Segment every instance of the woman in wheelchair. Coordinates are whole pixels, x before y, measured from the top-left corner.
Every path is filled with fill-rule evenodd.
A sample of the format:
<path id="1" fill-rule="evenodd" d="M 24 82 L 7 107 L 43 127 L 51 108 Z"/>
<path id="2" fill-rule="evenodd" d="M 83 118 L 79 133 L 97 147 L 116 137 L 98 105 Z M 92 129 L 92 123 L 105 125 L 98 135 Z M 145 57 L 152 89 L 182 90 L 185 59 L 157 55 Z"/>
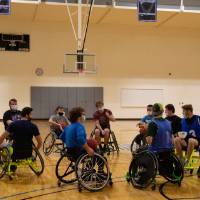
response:
<path id="1" fill-rule="evenodd" d="M 25 107 L 22 111 L 21 113 L 22 119 L 18 121 L 16 121 L 10 124 L 6 131 L 0 136 L 0 145 L 4 142 L 6 138 L 9 138 L 10 142 L 6 145 L 4 144 L 3 148 L 1 150 L 1 161 L 0 163 L 2 170 L 1 172 L 7 170 L 15 171 L 17 167 L 17 166 L 16 162 L 19 160 L 25 160 L 29 158 L 32 158 L 34 152 L 35 159 L 39 156 L 40 161 L 43 162 L 38 150 L 41 146 L 42 144 L 42 140 L 37 126 L 31 122 L 32 114 L 33 109 L 29 107 Z M 3 161 L 5 157 L 9 157 L 12 159 L 6 160 L 7 164 L 7 168 L 2 169 L 5 164 Z M 37 146 L 33 146 L 33 141 L 32 143 L 33 136 L 34 136 L 37 142 Z M 34 171 L 33 167 L 31 162 L 24 162 L 28 164 L 29 164 L 30 168 Z"/>
<path id="2" fill-rule="evenodd" d="M 130 179 L 134 186 L 141 187 L 147 187 L 150 183 L 154 182 L 157 172 L 168 180 L 173 183 L 178 183 L 180 184 L 183 178 L 183 168 L 180 162 L 177 158 L 173 153 L 173 139 L 172 132 L 171 123 L 162 117 L 164 110 L 161 104 L 154 104 L 153 109 L 153 113 L 154 117 L 150 123 L 148 127 L 146 140 L 148 145 L 147 149 L 139 149 L 134 156 L 129 169 L 129 175 Z"/>
<path id="3" fill-rule="evenodd" d="M 70 117 L 71 125 L 65 127 L 64 131 L 60 137 L 66 145 L 66 150 L 65 152 L 58 161 L 56 168 L 56 175 L 59 180 L 58 184 L 60 185 L 60 182 L 69 183 L 79 180 L 78 181 L 79 190 L 82 186 L 91 191 L 96 191 L 104 188 L 109 181 L 111 182 L 110 173 L 106 159 L 102 156 L 95 153 L 97 145 L 96 141 L 91 139 L 87 141 L 87 137 L 86 133 L 85 128 L 82 123 L 85 119 L 84 109 L 79 107 L 73 108 L 70 112 Z M 62 163 L 65 159 L 64 174 L 63 171 L 63 167 Z M 70 175 L 75 172 L 77 176 Z M 66 163 L 69 162 L 69 164 Z"/>

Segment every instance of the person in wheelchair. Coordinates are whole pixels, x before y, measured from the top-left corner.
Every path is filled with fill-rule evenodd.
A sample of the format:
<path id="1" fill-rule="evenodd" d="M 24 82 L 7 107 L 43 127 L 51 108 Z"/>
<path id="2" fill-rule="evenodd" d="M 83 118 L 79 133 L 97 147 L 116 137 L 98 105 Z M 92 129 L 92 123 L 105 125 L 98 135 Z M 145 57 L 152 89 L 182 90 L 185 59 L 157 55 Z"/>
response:
<path id="1" fill-rule="evenodd" d="M 163 114 L 164 110 L 162 105 L 158 103 L 157 103 L 153 105 L 153 114 L 154 118 L 152 120 L 149 124 L 147 132 L 147 136 L 146 139 L 149 146 L 149 150 L 154 153 L 158 156 L 159 168 L 159 172 L 161 175 L 165 175 L 170 176 L 172 171 L 172 167 L 170 163 L 170 157 L 173 147 L 173 137 L 171 123 L 167 120 L 163 118 Z"/>
<path id="2" fill-rule="evenodd" d="M 51 116 L 49 120 L 50 128 L 51 132 L 57 133 L 55 134 L 59 137 L 62 132 L 63 132 L 63 128 L 71 123 L 69 121 L 65 114 L 64 109 L 64 107 L 60 106 L 58 106 L 55 111 L 55 114 Z"/>
<path id="3" fill-rule="evenodd" d="M 29 107 L 24 107 L 21 113 L 22 118 L 18 121 L 16 121 L 10 124 L 7 129 L 0 137 L 0 144 L 2 144 L 6 138 L 8 138 L 12 140 L 13 153 L 11 157 L 13 162 L 14 161 L 24 159 L 26 159 L 32 157 L 32 150 L 33 140 L 32 142 L 33 136 L 34 136 L 37 142 L 36 146 L 38 150 L 41 147 L 42 143 L 42 138 L 41 138 L 39 130 L 37 126 L 31 122 L 33 109 Z M 17 169 L 15 168 L 11 170 L 15 171 Z"/>
<path id="4" fill-rule="evenodd" d="M 60 136 L 60 138 L 65 144 L 66 145 L 68 154 L 72 156 L 74 160 L 77 160 L 81 154 L 88 153 L 90 157 L 94 155 L 94 149 L 93 149 L 88 145 L 87 140 L 87 136 L 85 128 L 82 123 L 85 121 L 85 113 L 84 109 L 80 107 L 75 107 L 77 108 L 74 108 L 70 111 L 69 116 L 71 123 L 69 126 L 65 127 L 63 132 Z"/>
<path id="5" fill-rule="evenodd" d="M 148 106 L 147 104 L 147 115 L 146 115 L 141 119 L 141 123 L 146 123 L 146 124 L 150 123 L 153 118 L 153 105 L 149 104 Z"/>
<path id="6" fill-rule="evenodd" d="M 189 164 L 189 161 L 192 153 L 194 149 L 199 150 L 200 140 L 200 116 L 194 115 L 193 113 L 193 109 L 192 105 L 184 105 L 182 108 L 184 117 L 181 122 L 181 131 L 187 134 L 185 138 L 180 137 L 180 136 L 175 138 L 175 146 L 177 154 L 182 161 L 183 159 L 182 151 L 186 151 L 186 158 L 183 162 L 185 167 Z M 197 173 L 198 175 L 199 178 L 200 176 L 200 168 L 199 168 Z"/>
<path id="7" fill-rule="evenodd" d="M 104 104 L 102 101 L 98 101 L 97 103 L 96 101 L 96 106 L 97 110 L 93 115 L 93 117 L 95 121 L 95 140 L 96 140 L 98 145 L 100 149 L 100 151 L 104 151 L 104 152 L 108 150 L 108 144 L 110 136 L 110 121 L 115 121 L 115 119 L 111 111 L 107 109 L 104 108 Z M 102 147 L 101 142 L 101 138 L 104 138 L 104 147 Z"/>

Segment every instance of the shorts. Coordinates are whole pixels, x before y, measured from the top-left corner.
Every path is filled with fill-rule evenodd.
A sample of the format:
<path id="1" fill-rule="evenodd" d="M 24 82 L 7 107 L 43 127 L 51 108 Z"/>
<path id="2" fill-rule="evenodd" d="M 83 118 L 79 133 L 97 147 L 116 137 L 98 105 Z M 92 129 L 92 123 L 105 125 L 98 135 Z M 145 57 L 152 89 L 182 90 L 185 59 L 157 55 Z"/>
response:
<path id="1" fill-rule="evenodd" d="M 187 138 L 187 137 L 184 140 L 186 142 L 187 146 L 182 148 L 184 151 L 187 151 L 188 142 L 190 138 Z M 194 139 L 198 141 L 198 146 L 195 147 L 195 150 L 199 151 L 199 147 L 200 147 L 200 139 L 197 139 L 197 138 L 193 138 Z M 192 137 L 191 138 L 192 138 Z"/>
<path id="2" fill-rule="evenodd" d="M 108 129 L 109 129 L 111 133 L 110 127 L 102 127 L 103 130 Z M 100 137 L 102 137 L 103 139 L 104 136 L 100 130 Z M 99 130 L 100 129 L 96 127 L 95 130 Z"/>

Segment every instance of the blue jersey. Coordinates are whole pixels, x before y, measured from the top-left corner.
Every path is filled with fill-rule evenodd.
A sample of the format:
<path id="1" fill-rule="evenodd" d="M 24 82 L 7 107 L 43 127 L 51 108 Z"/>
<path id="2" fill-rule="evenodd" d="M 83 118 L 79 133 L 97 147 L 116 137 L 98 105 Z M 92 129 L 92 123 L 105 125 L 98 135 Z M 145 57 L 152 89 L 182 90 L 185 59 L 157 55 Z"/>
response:
<path id="1" fill-rule="evenodd" d="M 64 142 L 68 149 L 69 148 L 76 148 L 83 149 L 83 145 L 87 142 L 87 137 L 86 133 L 85 128 L 81 123 L 77 122 L 76 123 L 72 123 L 72 124 L 66 127 L 65 127 L 64 131 L 61 135 L 60 137 L 63 142 Z"/>
<path id="2" fill-rule="evenodd" d="M 173 146 L 172 141 L 172 131 L 171 124 L 168 120 L 164 120 L 154 119 L 151 121 L 154 122 L 157 126 L 157 132 L 153 139 L 152 144 L 150 146 L 149 150 L 155 152 L 161 152 L 171 150 Z"/>
<path id="3" fill-rule="evenodd" d="M 153 117 L 152 115 L 148 115 L 144 116 L 141 120 L 141 122 L 143 122 L 148 124 L 152 121 Z"/>
<path id="4" fill-rule="evenodd" d="M 187 139 L 191 138 L 195 138 L 200 139 L 200 117 L 196 115 L 192 116 L 194 117 L 194 121 L 193 119 L 191 123 L 189 123 L 188 124 L 187 119 L 183 118 L 181 122 L 182 131 L 185 132 L 187 132 L 187 136 L 186 137 Z"/>

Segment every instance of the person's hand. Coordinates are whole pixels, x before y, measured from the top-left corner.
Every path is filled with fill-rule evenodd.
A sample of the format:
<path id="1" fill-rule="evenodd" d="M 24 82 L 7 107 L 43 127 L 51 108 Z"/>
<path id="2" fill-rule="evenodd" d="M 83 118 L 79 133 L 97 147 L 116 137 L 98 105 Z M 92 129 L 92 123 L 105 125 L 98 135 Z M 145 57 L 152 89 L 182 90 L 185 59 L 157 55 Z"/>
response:
<path id="1" fill-rule="evenodd" d="M 60 125 L 59 123 L 59 128 L 62 132 L 63 130 L 61 123 Z"/>
<path id="2" fill-rule="evenodd" d="M 101 132 L 103 136 L 105 135 L 105 131 L 103 129 Z"/>
<path id="3" fill-rule="evenodd" d="M 93 156 L 94 154 L 94 150 L 92 148 L 88 148 L 87 152 L 89 156 Z"/>

